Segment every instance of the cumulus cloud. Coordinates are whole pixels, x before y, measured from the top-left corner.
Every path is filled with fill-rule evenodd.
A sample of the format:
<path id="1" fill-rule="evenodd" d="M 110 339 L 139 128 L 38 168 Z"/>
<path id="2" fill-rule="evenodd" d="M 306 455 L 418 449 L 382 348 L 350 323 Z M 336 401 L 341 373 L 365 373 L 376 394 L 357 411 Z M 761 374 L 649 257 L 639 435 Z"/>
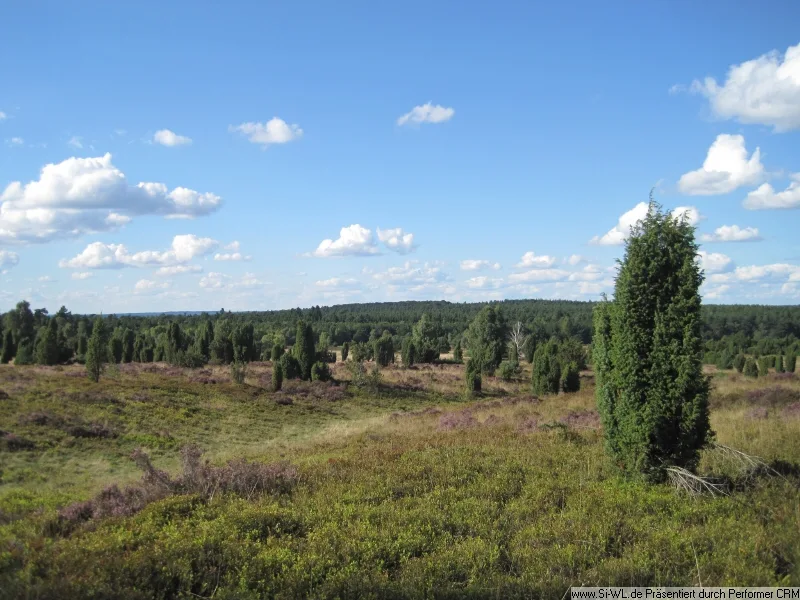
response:
<path id="1" fill-rule="evenodd" d="M 391 267 L 385 271 L 373 274 L 373 278 L 378 281 L 396 286 L 418 286 L 424 284 L 431 284 L 443 282 L 449 279 L 446 273 L 441 270 L 439 265 L 426 262 L 420 265 L 419 261 L 407 261 L 400 267 Z"/>
<path id="2" fill-rule="evenodd" d="M 522 268 L 547 268 L 553 265 L 556 261 L 556 259 L 547 255 L 536 256 L 533 251 L 528 251 L 522 256 L 520 262 L 515 266 Z"/>
<path id="3" fill-rule="evenodd" d="M 153 294 L 168 289 L 170 286 L 169 282 L 160 282 L 144 279 L 137 281 L 134 287 L 134 293 L 139 294 Z"/>
<path id="4" fill-rule="evenodd" d="M 485 276 L 478 276 L 469 279 L 465 282 L 468 288 L 475 289 L 498 289 L 504 285 L 503 278 L 492 278 Z"/>
<path id="5" fill-rule="evenodd" d="M 783 209 L 800 208 L 800 173 L 796 173 L 792 175 L 792 181 L 788 187 L 784 190 L 776 193 L 773 187 L 769 184 L 765 183 L 753 191 L 749 192 L 743 203 L 744 208 L 751 210 L 774 209 Z"/>
<path id="6" fill-rule="evenodd" d="M 701 250 L 698 253 L 698 261 L 702 269 L 707 273 L 711 273 L 724 271 L 730 267 L 733 261 L 726 255 L 719 253 L 711 253 Z"/>
<path id="7" fill-rule="evenodd" d="M 783 56 L 776 50 L 739 64 L 730 66 L 725 82 L 720 85 L 713 77 L 707 77 L 702 81 L 695 80 L 691 87 L 691 91 L 702 94 L 708 98 L 713 112 L 719 117 L 728 119 L 732 118 L 744 123 L 770 125 L 778 132 L 786 131 L 800 127 L 800 44 L 788 48 Z"/>
<path id="8" fill-rule="evenodd" d="M 83 149 L 82 137 L 78 136 L 73 136 L 68 140 L 67 144 L 72 147 L 79 149 Z"/>
<path id="9" fill-rule="evenodd" d="M 569 277 L 571 272 L 561 269 L 535 268 L 524 272 L 511 274 L 508 278 L 509 281 L 517 283 L 522 282 L 534 282 L 538 283 L 560 281 L 564 280 Z"/>
<path id="10" fill-rule="evenodd" d="M 335 240 L 330 239 L 326 239 L 321 242 L 316 250 L 310 255 L 323 258 L 342 256 L 365 256 L 374 255 L 379 253 L 372 231 L 363 227 L 359 224 L 355 224 L 341 228 L 339 238 Z"/>
<path id="11" fill-rule="evenodd" d="M 764 176 L 764 168 L 760 161 L 760 149 L 758 148 L 748 157 L 744 137 L 740 135 L 720 134 L 708 150 L 707 156 L 701 168 L 687 173 L 680 178 L 678 185 L 681 192 L 690 195 L 712 195 L 725 194 L 733 191 L 741 186 L 758 183 Z"/>
<path id="12" fill-rule="evenodd" d="M 587 259 L 581 255 L 573 254 L 566 261 L 569 265 L 574 266 L 587 262 Z"/>
<path id="13" fill-rule="evenodd" d="M 719 298 L 723 296 L 730 290 L 731 286 L 726 284 L 721 285 L 713 286 L 704 291 L 702 295 L 706 299 L 715 299 Z"/>
<path id="14" fill-rule="evenodd" d="M 298 139 L 303 136 L 303 131 L 298 125 L 294 124 L 290 125 L 278 117 L 275 117 L 265 123 L 255 122 L 247 122 L 236 126 L 232 125 L 228 127 L 230 132 L 237 132 L 245 135 L 250 142 L 262 145 L 265 148 L 272 144 L 284 144 Z"/>
<path id="15" fill-rule="evenodd" d="M 7 269 L 16 266 L 19 262 L 19 256 L 17 253 L 5 250 L 0 250 L 0 269 Z"/>
<path id="16" fill-rule="evenodd" d="M 569 281 L 580 281 L 584 282 L 601 280 L 604 276 L 604 273 L 596 265 L 587 265 L 580 271 L 571 273 L 568 278 Z"/>
<path id="17" fill-rule="evenodd" d="M 712 275 L 709 279 L 712 283 L 755 282 L 767 279 L 781 279 L 791 281 L 800 281 L 800 266 L 784 263 L 775 263 L 766 265 L 756 265 L 736 267 L 733 271 L 726 273 L 717 273 Z"/>
<path id="18" fill-rule="evenodd" d="M 239 252 L 234 252 L 230 253 L 218 253 L 214 255 L 214 261 L 248 261 L 252 259 L 252 255 L 244 255 Z"/>
<path id="19" fill-rule="evenodd" d="M 727 226 L 727 225 L 720 226 L 711 234 L 703 234 L 700 241 L 707 242 L 733 242 L 756 241 L 762 240 L 758 228 L 750 227 L 741 228 L 736 225 Z"/>
<path id="20" fill-rule="evenodd" d="M 75 272 L 71 274 L 71 278 L 74 280 L 84 280 L 90 278 L 93 274 L 90 272 Z"/>
<path id="21" fill-rule="evenodd" d="M 454 116 L 455 110 L 449 107 L 444 107 L 440 105 L 434 105 L 430 102 L 425 104 L 416 106 L 409 112 L 403 115 L 397 119 L 397 125 L 401 126 L 409 124 L 434 123 L 441 123 L 449 120 Z"/>
<path id="22" fill-rule="evenodd" d="M 168 129 L 161 129 L 156 132 L 153 137 L 153 142 L 165 146 L 171 147 L 183 145 L 187 145 L 192 143 L 192 139 L 188 137 L 174 133 L 174 132 Z"/>
<path id="23" fill-rule="evenodd" d="M 498 270 L 502 269 L 500 263 L 496 262 L 493 263 L 487 260 L 467 259 L 461 261 L 460 266 L 461 270 L 466 271 L 477 271 L 487 269 Z"/>
<path id="24" fill-rule="evenodd" d="M 201 272 L 203 268 L 198 265 L 174 265 L 172 266 L 167 266 L 161 267 L 155 271 L 154 275 L 161 277 L 172 276 L 184 274 Z"/>
<path id="25" fill-rule="evenodd" d="M 218 272 L 209 272 L 206 276 L 202 277 L 199 282 L 200 287 L 208 291 L 234 291 L 262 287 L 270 284 L 269 282 L 260 280 L 254 273 L 245 273 L 241 278 L 236 279 L 229 275 Z"/>
<path id="26" fill-rule="evenodd" d="M 388 248 L 401 254 L 406 254 L 414 250 L 414 234 L 404 232 L 402 228 L 395 228 L 382 230 L 378 227 L 376 231 L 379 240 Z"/>
<path id="27" fill-rule="evenodd" d="M 24 185 L 19 181 L 11 182 L 0 195 L 0 243 L 48 242 L 54 239 L 76 237 L 82 234 L 112 230 L 136 216 L 149 214 L 173 218 L 192 218 L 210 214 L 221 206 L 221 198 L 213 193 L 201 193 L 181 186 L 170 190 L 162 183 L 143 182 L 134 186 L 129 184 L 124 175 L 112 162 L 112 156 L 108 153 L 101 157 L 89 158 L 70 158 L 56 164 L 49 164 L 42 168 L 39 178 Z"/>
<path id="28" fill-rule="evenodd" d="M 314 282 L 317 287 L 329 289 L 337 289 L 358 287 L 360 283 L 357 279 L 351 278 L 342 278 L 334 277 L 325 280 L 321 280 Z"/>
<path id="29" fill-rule="evenodd" d="M 639 221 L 644 219 L 647 215 L 649 206 L 648 203 L 640 202 L 634 207 L 622 215 L 619 219 L 616 225 L 603 236 L 595 236 L 590 240 L 590 244 L 599 245 L 622 245 L 629 236 L 631 228 Z M 681 219 L 685 217 L 690 225 L 695 225 L 704 218 L 695 207 L 687 206 L 689 207 L 678 207 L 671 212 L 672 216 L 677 219 Z"/>
<path id="30" fill-rule="evenodd" d="M 210 238 L 201 238 L 192 234 L 174 236 L 170 250 L 163 251 L 142 251 L 131 254 L 123 244 L 105 244 L 101 242 L 95 242 L 88 245 L 81 253 L 69 260 L 65 259 L 59 262 L 59 267 L 66 268 L 113 269 L 127 267 L 170 266 L 188 262 L 194 258 L 206 255 L 212 251 L 218 246 L 219 242 Z"/>

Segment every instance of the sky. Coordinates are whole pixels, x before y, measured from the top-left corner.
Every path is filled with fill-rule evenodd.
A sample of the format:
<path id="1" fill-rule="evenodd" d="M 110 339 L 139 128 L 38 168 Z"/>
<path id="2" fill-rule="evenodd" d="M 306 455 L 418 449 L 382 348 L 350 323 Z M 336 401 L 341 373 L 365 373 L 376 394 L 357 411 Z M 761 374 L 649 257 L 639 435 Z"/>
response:
<path id="1" fill-rule="evenodd" d="M 0 16 L 0 311 L 25 298 L 34 306 L 82 313 L 193 310 L 259 310 L 359 302 L 435 299 L 457 302 L 520 298 L 595 300 L 612 289 L 630 226 L 644 215 L 651 188 L 658 203 L 695 223 L 706 280 L 701 290 L 705 303 L 800 304 L 800 3 L 792 0 L 757 3 L 714 0 L 535 2 L 302 2 L 96 2 L 5 2 Z"/>

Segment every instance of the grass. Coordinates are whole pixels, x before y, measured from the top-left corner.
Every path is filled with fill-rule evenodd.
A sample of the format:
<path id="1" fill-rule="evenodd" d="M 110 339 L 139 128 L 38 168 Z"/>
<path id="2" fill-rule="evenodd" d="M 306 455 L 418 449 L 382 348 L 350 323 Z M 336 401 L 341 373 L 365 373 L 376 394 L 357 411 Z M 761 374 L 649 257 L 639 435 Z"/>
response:
<path id="1" fill-rule="evenodd" d="M 728 452 L 705 450 L 699 472 L 724 486 L 727 494 L 691 496 L 666 485 L 650 485 L 623 479 L 606 460 L 589 376 L 578 394 L 537 399 L 529 395 L 527 383 L 484 379 L 484 395 L 468 401 L 462 396 L 463 366 L 450 365 L 384 369 L 382 386 L 370 392 L 343 385 L 288 383 L 280 394 L 269 392 L 269 364 L 250 366 L 246 387 L 231 384 L 224 369 L 186 370 L 130 364 L 96 387 L 81 377 L 79 368 L 0 368 L 0 388 L 10 396 L 0 402 L 0 429 L 35 443 L 35 448 L 0 452 L 0 597 L 61 598 L 188 598 L 405 597 L 448 598 L 560 597 L 572 585 L 800 585 L 800 380 L 776 375 L 751 381 L 729 372 L 713 374 L 712 421 L 718 443 L 757 455 L 774 470 L 749 469 Z M 231 492 L 207 496 L 186 491 L 153 503 L 134 516 L 97 519 L 66 528 L 57 511 L 68 504 L 89 498 L 110 483 L 133 483 L 141 474 L 128 457 L 134 448 L 145 447 L 157 468 L 178 472 L 180 446 L 197 443 L 215 465 L 239 456 L 269 463 L 288 459 L 301 474 L 291 492 L 247 497 Z M 334 376 L 346 380 L 347 370 L 337 364 Z M 86 430 L 100 437 L 75 437 Z"/>

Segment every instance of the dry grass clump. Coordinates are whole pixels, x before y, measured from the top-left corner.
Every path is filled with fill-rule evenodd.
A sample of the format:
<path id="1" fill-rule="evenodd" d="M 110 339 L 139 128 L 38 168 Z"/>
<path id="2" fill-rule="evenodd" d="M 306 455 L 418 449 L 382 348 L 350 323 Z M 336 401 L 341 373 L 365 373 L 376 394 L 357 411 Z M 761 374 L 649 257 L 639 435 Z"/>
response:
<path id="1" fill-rule="evenodd" d="M 221 466 L 214 466 L 202 459 L 202 452 L 197 446 L 191 445 L 181 448 L 182 472 L 174 479 L 167 472 L 156 468 L 152 463 L 148 454 L 138 448 L 131 454 L 131 458 L 143 473 L 140 483 L 121 488 L 116 485 L 108 486 L 92 499 L 72 504 L 59 511 L 58 515 L 60 523 L 68 528 L 80 522 L 112 516 L 116 517 L 133 515 L 151 503 L 175 494 L 195 494 L 207 501 L 212 501 L 215 495 L 228 492 L 250 499 L 255 496 L 267 494 L 289 494 L 301 479 L 296 467 L 284 462 L 269 464 L 248 461 L 243 459 L 234 459 Z"/>

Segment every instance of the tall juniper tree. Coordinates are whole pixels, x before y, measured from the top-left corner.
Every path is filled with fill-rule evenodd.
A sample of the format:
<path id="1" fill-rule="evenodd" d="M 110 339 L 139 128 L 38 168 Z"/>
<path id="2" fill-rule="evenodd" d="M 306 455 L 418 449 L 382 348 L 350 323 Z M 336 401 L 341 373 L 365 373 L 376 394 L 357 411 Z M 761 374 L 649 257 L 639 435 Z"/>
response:
<path id="1" fill-rule="evenodd" d="M 594 364 L 597 375 L 597 401 L 604 427 L 607 447 L 619 466 L 628 472 L 641 474 L 651 480 L 663 480 L 667 466 L 695 469 L 701 449 L 709 443 L 713 435 L 710 428 L 708 403 L 709 381 L 702 371 L 701 300 L 698 290 L 704 278 L 696 260 L 698 251 L 693 228 L 685 218 L 674 218 L 650 198 L 648 214 L 632 228 L 616 280 L 614 300 L 600 303 L 595 312 L 595 329 L 593 342 Z"/>

